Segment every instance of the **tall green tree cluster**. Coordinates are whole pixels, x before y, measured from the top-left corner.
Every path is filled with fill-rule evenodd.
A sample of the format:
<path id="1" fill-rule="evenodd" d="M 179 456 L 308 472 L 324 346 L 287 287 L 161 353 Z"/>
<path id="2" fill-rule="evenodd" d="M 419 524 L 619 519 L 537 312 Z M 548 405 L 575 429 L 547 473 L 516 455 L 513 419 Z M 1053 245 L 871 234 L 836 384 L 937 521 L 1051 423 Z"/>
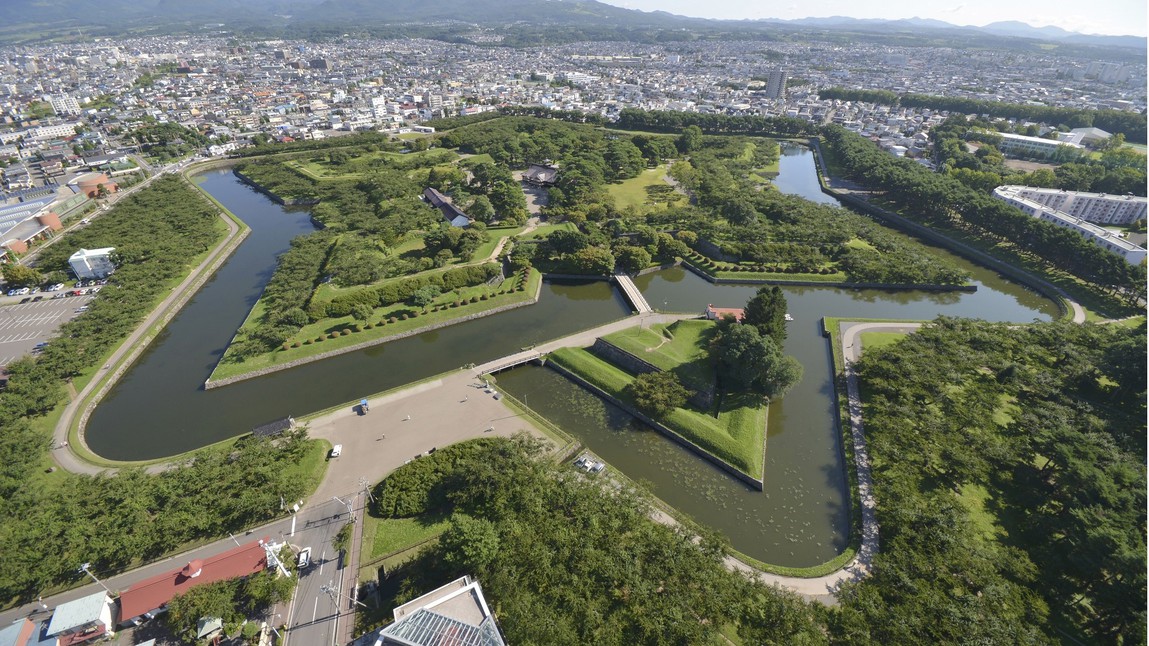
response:
<path id="1" fill-rule="evenodd" d="M 396 574 L 400 602 L 411 598 L 462 574 L 472 575 L 481 583 L 508 643 L 566 644 L 589 643 L 632 644 L 674 643 L 687 644 L 717 643 L 724 629 L 754 643 L 827 643 L 816 609 L 790 593 L 753 581 L 724 567 L 722 539 L 703 531 L 699 541 L 693 528 L 671 527 L 651 521 L 649 504 L 642 494 L 604 481 L 573 477 L 568 468 L 538 458 L 539 447 L 524 439 L 492 441 L 487 448 L 438 471 L 435 478 L 446 491 L 453 520 L 443 538 Z M 388 478 L 400 477 L 406 468 L 429 471 L 414 462 Z"/>
<path id="2" fill-rule="evenodd" d="M 781 346 L 770 336 L 763 336 L 755 325 L 737 323 L 731 320 L 724 320 L 719 323 L 719 331 L 712 342 L 711 355 L 716 364 L 720 386 L 727 391 L 755 393 L 769 399 L 780 398 L 802 378 L 803 366 L 793 357 L 783 354 Z"/>
<path id="3" fill-rule="evenodd" d="M 1024 252 L 1066 271 L 1106 292 L 1131 300 L 1144 291 L 1146 276 L 1144 267 L 1129 264 L 1121 257 L 1093 244 L 1072 231 L 1030 216 L 1010 205 L 966 186 L 948 176 L 936 174 L 909 160 L 894 158 L 878 148 L 870 141 L 839 126 L 831 125 L 823 129 L 825 140 L 845 169 L 847 176 L 869 187 L 885 191 L 885 198 L 893 202 L 904 216 L 927 226 L 958 229 L 993 243 L 1008 242 Z"/>
<path id="4" fill-rule="evenodd" d="M 882 543 L 871 578 L 845 586 L 834 624 L 844 643 L 1055 643 L 1068 631 L 1094 643 L 1143 643 L 1146 638 L 1146 541 L 1145 328 L 1052 323 L 1016 326 L 941 318 L 893 346 L 867 351 L 859 363 Z"/>

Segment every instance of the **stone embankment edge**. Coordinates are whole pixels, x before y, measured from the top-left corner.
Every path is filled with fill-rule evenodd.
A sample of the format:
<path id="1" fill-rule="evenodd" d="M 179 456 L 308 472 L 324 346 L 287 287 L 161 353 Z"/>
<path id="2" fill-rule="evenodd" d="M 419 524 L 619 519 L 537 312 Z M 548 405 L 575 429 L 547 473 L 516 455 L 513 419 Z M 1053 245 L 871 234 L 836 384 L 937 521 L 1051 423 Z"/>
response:
<path id="1" fill-rule="evenodd" d="M 477 319 L 536 304 L 539 299 L 544 280 L 540 280 L 531 299 L 494 308 L 425 326 L 388 336 L 301 358 L 242 374 L 215 380 L 208 379 L 203 386 L 205 390 L 222 387 L 246 380 L 255 378 L 344 354 L 355 352 L 375 346 Z"/>
<path id="2" fill-rule="evenodd" d="M 827 186 L 825 179 L 826 175 L 820 144 L 816 138 L 812 138 L 809 143 L 816 151 L 815 159 L 819 184 L 822 192 L 914 235 L 939 245 L 988 268 L 998 272 L 1052 300 L 1058 306 L 1059 318 L 1070 318 L 1074 322 L 1084 322 L 1084 312 L 1077 311 L 1080 306 L 1070 299 L 1062 289 L 1009 263 L 939 232 L 894 213 L 876 206 L 860 198 Z"/>
<path id="3" fill-rule="evenodd" d="M 584 379 L 575 373 L 551 361 L 547 361 L 545 365 L 550 367 L 569 379 L 614 405 L 622 409 L 659 432 L 673 441 L 692 451 L 753 489 L 760 491 L 764 490 L 764 480 L 756 479 L 717 457 L 660 423 L 654 420 Z"/>
<path id="4" fill-rule="evenodd" d="M 681 265 L 706 280 L 715 284 L 760 284 L 786 286 L 830 287 L 852 289 L 875 289 L 905 291 L 962 292 L 977 292 L 977 285 L 904 284 L 843 282 L 845 281 L 809 281 L 780 279 L 740 278 L 722 278 L 711 275 L 688 260 L 684 260 Z"/>
<path id="5" fill-rule="evenodd" d="M 187 168 L 182 175 L 187 182 L 219 209 L 221 217 L 231 222 L 237 229 L 220 243 L 220 250 L 213 261 L 199 273 L 197 277 L 181 291 L 180 295 L 168 305 L 163 315 L 150 324 L 146 321 L 141 324 L 154 326 L 154 331 L 141 337 L 130 352 L 115 364 L 115 369 L 101 378 L 99 387 L 92 394 L 87 396 L 79 416 L 69 423 L 67 434 L 77 442 L 84 452 L 95 454 L 87 447 L 85 437 L 86 425 L 92 413 L 102 399 L 137 360 L 188 302 L 231 256 L 250 233 L 250 229 L 246 224 L 189 178 L 189 174 L 227 165 L 218 161 Z M 73 451 L 81 461 L 88 462 L 79 452 Z M 124 343 L 132 342 L 130 335 Z"/>

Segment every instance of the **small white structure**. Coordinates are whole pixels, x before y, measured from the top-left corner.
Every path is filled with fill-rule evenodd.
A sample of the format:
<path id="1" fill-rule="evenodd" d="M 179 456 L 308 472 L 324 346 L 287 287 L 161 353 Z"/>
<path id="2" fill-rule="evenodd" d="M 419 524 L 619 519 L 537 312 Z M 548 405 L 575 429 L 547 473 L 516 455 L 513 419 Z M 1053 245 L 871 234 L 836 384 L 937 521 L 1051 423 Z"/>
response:
<path id="1" fill-rule="evenodd" d="M 115 268 L 110 256 L 115 247 L 88 250 L 82 248 L 69 257 L 69 264 L 78 279 L 101 279 L 114 272 Z"/>

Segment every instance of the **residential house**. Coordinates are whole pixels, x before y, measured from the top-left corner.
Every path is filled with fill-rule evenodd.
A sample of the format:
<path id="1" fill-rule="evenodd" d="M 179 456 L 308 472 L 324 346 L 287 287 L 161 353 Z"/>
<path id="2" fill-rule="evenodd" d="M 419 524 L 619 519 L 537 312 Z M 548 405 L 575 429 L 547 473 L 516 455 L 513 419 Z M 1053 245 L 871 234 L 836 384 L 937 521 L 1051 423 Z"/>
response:
<path id="1" fill-rule="evenodd" d="M 184 567 L 141 581 L 122 593 L 119 599 L 121 625 L 138 623 L 145 618 L 161 613 L 173 598 L 198 586 L 239 577 L 245 577 L 262 571 L 268 567 L 268 563 L 264 539 L 245 544 L 213 556 L 191 560 Z"/>

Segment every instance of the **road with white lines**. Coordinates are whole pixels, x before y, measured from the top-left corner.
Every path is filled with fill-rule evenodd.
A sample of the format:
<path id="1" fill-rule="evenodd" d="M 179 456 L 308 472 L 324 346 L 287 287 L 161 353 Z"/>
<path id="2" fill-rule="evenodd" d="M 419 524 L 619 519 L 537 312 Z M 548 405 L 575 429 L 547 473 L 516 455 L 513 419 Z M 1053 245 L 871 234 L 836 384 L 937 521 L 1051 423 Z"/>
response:
<path id="1" fill-rule="evenodd" d="M 49 340 L 55 336 L 58 326 L 78 315 L 77 309 L 91 301 L 93 295 L 52 299 L 52 294 L 45 294 L 42 301 L 35 302 L 17 303 L 0 306 L 0 368 L 31 352 L 37 343 Z"/>

